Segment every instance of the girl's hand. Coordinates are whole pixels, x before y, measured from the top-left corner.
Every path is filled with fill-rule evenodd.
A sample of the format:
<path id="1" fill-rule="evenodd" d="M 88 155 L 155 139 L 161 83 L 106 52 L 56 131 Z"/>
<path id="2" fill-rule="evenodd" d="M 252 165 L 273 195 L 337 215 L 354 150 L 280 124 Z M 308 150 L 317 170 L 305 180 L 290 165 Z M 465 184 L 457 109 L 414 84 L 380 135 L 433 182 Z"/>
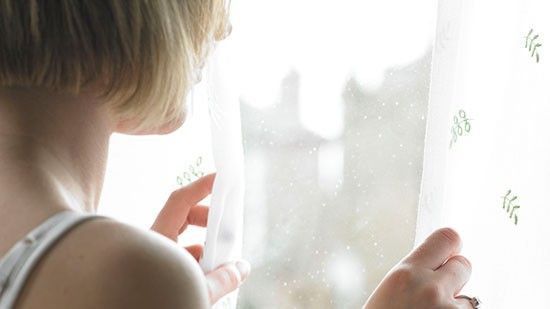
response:
<path id="1" fill-rule="evenodd" d="M 196 181 L 173 192 L 168 199 L 165 205 L 157 217 L 151 229 L 163 235 L 176 242 L 179 235 L 184 232 L 188 225 L 193 225 L 203 227 L 207 226 L 208 213 L 209 207 L 197 204 L 211 193 L 214 180 L 216 174 L 211 174 L 201 178 Z M 238 288 L 246 278 L 250 271 L 250 264 L 244 260 L 225 264 L 214 270 L 206 274 L 206 279 L 209 296 L 212 304 L 225 295 Z M 198 244 L 184 248 L 198 261 L 203 253 L 203 246 Z"/>
<path id="2" fill-rule="evenodd" d="M 381 309 L 422 308 L 471 309 L 472 307 L 467 300 L 455 298 L 469 279 L 471 272 L 471 264 L 465 257 L 457 255 L 461 248 L 461 241 L 459 235 L 453 230 L 449 228 L 443 228 L 435 232 L 425 240 L 425 242 L 407 256 L 389 272 L 368 300 L 363 309 Z"/>

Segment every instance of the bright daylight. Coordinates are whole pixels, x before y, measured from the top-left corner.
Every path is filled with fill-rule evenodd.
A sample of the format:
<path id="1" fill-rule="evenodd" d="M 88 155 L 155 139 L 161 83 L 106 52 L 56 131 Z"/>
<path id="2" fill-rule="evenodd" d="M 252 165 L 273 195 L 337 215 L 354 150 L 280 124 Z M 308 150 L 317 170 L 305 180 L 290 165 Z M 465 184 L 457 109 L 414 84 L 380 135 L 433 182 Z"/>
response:
<path id="1" fill-rule="evenodd" d="M 274 0 L 0 0 L 0 180 L 3 190 L 0 209 L 0 309 L 25 308 L 138 308 L 245 309 L 296 308 L 429 309 L 550 308 L 548 278 L 550 274 L 549 209 L 545 204 L 550 177 L 550 131 L 545 127 L 550 117 L 549 5 L 541 0 L 480 1 L 468 0 L 344 0 L 340 1 Z"/>

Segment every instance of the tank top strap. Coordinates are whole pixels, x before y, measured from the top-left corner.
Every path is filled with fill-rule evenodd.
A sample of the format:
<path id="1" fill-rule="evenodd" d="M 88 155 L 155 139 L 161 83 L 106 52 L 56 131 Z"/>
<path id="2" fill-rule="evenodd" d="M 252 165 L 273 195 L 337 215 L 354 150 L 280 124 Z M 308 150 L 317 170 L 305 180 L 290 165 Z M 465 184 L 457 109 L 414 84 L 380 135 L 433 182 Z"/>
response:
<path id="1" fill-rule="evenodd" d="M 11 309 L 15 303 L 19 294 L 32 270 L 41 258 L 55 243 L 59 239 L 72 228 L 81 223 L 89 219 L 96 218 L 104 218 L 104 216 L 90 214 L 67 210 L 55 214 L 47 219 L 16 243 L 0 261 L 0 309 Z"/>

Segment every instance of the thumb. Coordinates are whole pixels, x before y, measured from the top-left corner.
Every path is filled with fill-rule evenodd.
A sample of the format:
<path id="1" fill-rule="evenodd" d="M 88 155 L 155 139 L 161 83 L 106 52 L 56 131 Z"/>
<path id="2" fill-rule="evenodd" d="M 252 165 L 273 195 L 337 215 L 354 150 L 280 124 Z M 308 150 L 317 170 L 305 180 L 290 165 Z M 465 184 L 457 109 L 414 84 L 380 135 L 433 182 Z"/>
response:
<path id="1" fill-rule="evenodd" d="M 247 261 L 241 260 L 240 261 L 227 263 L 222 265 L 216 269 L 206 274 L 206 280 L 211 304 L 215 303 L 224 296 L 237 289 L 249 275 L 251 267 Z"/>

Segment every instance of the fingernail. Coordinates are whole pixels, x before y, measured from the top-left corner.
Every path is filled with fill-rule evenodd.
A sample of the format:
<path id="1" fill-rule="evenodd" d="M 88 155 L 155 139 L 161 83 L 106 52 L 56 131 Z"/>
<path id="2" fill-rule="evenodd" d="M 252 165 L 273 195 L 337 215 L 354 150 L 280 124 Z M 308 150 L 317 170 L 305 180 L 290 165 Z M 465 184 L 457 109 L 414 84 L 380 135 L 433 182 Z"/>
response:
<path id="1" fill-rule="evenodd" d="M 244 260 L 239 260 L 241 261 L 237 261 L 236 264 L 235 264 L 240 274 L 241 278 L 241 282 L 245 280 L 249 275 L 251 270 L 251 266 L 250 263 Z"/>

